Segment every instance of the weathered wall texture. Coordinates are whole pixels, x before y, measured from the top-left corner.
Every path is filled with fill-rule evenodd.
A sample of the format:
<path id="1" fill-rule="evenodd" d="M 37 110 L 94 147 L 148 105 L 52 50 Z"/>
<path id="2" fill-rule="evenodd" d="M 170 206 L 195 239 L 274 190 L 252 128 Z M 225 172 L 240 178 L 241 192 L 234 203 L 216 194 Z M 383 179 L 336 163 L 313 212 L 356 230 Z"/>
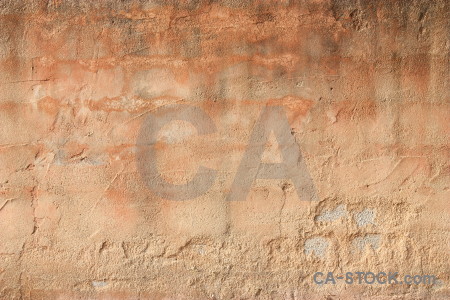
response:
<path id="1" fill-rule="evenodd" d="M 415 299 L 446 299 L 450 298 L 449 236 L 449 132 L 449 4 L 448 0 L 426 1 L 269 1 L 11 1 L 1 0 L 0 9 L 0 299 Z M 226 201 L 254 125 L 264 107 L 274 103 L 284 106 L 292 131 L 321 200 L 304 202 L 290 180 L 257 179 L 243 201 Z M 138 170 L 137 137 L 144 120 L 150 114 L 175 103 L 201 108 L 217 127 L 209 134 L 199 135 L 194 126 L 184 121 L 173 121 L 160 129 L 156 157 L 159 171 L 167 182 L 181 185 L 192 180 L 200 166 L 216 170 L 216 178 L 207 192 L 191 200 L 161 199 L 148 189 Z M 440 280 L 434 285 L 317 285 L 312 281 L 315 271 L 340 273 L 362 271 L 436 275 Z M 279 149 L 272 138 L 262 158 L 270 163 L 280 160 Z"/>

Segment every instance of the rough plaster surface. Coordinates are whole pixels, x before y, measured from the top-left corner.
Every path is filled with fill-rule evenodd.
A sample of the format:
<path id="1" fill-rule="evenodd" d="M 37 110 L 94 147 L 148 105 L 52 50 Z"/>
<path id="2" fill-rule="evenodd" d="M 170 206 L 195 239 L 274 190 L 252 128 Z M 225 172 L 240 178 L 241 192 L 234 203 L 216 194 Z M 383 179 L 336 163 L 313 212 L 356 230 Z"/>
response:
<path id="1" fill-rule="evenodd" d="M 0 299 L 449 299 L 449 223 L 449 123 L 449 2 L 445 0 L 427 1 L 271 1 L 86 1 L 0 1 Z M 294 136 L 321 199 L 310 203 L 298 196 L 290 180 L 258 179 L 245 199 L 229 202 L 225 200 L 247 146 L 252 129 L 261 111 L 269 102 L 284 106 Z M 145 116 L 161 107 L 175 103 L 200 107 L 213 121 L 217 130 L 207 135 L 198 135 L 193 125 L 177 120 L 160 129 L 157 158 L 160 174 L 168 183 L 183 184 L 192 180 L 200 165 L 217 171 L 217 177 L 208 191 L 195 199 L 180 201 L 159 198 L 147 189 L 139 173 L 136 160 L 136 139 Z M 312 276 L 316 272 L 394 271 L 403 274 L 435 274 L 440 281 L 433 285 L 315 285 Z M 282 160 L 272 137 L 262 158 L 269 162 Z"/>

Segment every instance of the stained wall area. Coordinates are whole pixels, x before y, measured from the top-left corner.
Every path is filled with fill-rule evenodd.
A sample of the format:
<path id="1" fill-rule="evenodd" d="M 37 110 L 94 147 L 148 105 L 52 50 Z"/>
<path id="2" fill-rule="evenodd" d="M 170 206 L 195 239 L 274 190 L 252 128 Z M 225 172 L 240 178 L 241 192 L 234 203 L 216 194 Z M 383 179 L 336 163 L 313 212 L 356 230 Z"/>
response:
<path id="1" fill-rule="evenodd" d="M 449 138 L 450 130 L 449 81 L 449 1 L 342 0 L 178 1 L 94 1 L 0 1 L 0 299 L 448 299 L 450 295 L 449 236 L 450 195 Z M 250 191 L 235 202 L 227 200 L 235 179 L 239 170 L 254 172 L 254 167 L 240 166 L 245 153 L 257 147 L 249 141 L 265 107 L 282 107 L 291 129 L 287 137 L 293 139 L 318 196 L 313 202 L 288 179 L 252 179 Z M 355 271 L 435 275 L 439 280 L 429 285 L 362 284 L 314 284 L 313 276 L 317 272 L 341 274 Z M 139 168 L 148 164 L 137 155 L 147 146 L 138 141 L 149 132 L 144 122 L 162 115 L 166 107 L 193 107 L 210 120 L 199 127 L 185 119 L 163 123 L 155 134 L 154 149 L 155 177 L 143 176 Z M 190 199 L 178 200 L 169 192 L 162 196 L 150 188 L 161 185 L 155 178 L 174 186 L 185 186 L 208 169 L 216 174 L 210 184 L 195 186 Z M 265 163 L 281 163 L 285 158 L 275 133 L 269 137 L 260 160 Z M 281 128 L 278 122 L 265 123 L 269 128 Z"/>

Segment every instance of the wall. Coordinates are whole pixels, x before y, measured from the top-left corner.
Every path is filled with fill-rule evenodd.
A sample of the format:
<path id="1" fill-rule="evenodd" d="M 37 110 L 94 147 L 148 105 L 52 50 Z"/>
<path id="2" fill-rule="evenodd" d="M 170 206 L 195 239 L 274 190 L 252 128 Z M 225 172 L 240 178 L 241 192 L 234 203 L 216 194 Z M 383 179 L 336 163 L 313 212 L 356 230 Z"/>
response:
<path id="1" fill-rule="evenodd" d="M 444 299 L 450 297 L 449 282 L 449 130 L 449 1 L 330 1 L 238 1 L 53 1 L 0 1 L 0 298 L 7 299 Z M 299 190 L 292 179 L 254 179 L 238 172 L 245 153 L 262 147 L 251 142 L 254 128 L 285 128 L 271 119 L 289 121 L 290 131 L 286 138 L 295 143 L 303 173 L 314 184 L 314 190 Z M 314 284 L 313 277 L 316 272 L 340 273 L 362 271 L 431 274 L 440 278 L 434 285 Z M 144 122 L 166 117 L 164 109 L 175 107 L 178 112 L 185 106 L 199 109 L 189 116 L 206 115 L 210 121 L 198 126 L 182 119 L 162 124 L 152 145 L 157 174 L 143 176 L 142 169 L 150 162 L 138 156 L 147 145 L 141 140 L 153 131 Z M 182 200 L 173 199 L 184 193 L 170 190 L 162 197 L 153 188 L 163 182 L 187 188 L 198 172 L 203 183 L 189 190 L 197 196 Z M 275 133 L 270 133 L 261 160 L 265 163 L 280 163 L 285 159 Z M 238 185 L 250 179 L 251 189 L 237 201 L 226 200 L 237 177 Z M 282 107 L 285 113 L 274 119 L 260 117 L 266 107 Z M 243 164 L 240 170 L 256 175 L 255 169 Z M 216 175 L 209 185 L 206 168 Z"/>

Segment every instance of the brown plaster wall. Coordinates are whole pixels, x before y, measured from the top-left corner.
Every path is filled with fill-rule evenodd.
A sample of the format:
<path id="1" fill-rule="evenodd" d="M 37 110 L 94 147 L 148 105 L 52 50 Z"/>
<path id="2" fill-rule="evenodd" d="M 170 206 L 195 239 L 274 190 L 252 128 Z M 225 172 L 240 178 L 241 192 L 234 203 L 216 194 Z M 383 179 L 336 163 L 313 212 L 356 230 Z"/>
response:
<path id="1" fill-rule="evenodd" d="M 449 135 L 450 131 L 449 80 L 449 1 L 320 1 L 239 1 L 0 1 L 0 299 L 446 299 L 450 298 L 449 233 Z M 260 113 L 270 104 L 284 107 L 291 131 L 317 191 L 318 201 L 306 201 L 289 179 L 256 179 L 244 200 L 226 201 Z M 201 166 L 216 170 L 216 178 L 205 194 L 183 201 L 159 198 L 146 184 L 139 171 L 138 136 L 145 119 L 174 104 L 198 107 L 212 119 L 216 130 L 202 136 L 190 122 L 174 121 L 165 125 L 158 133 L 155 158 L 161 177 L 169 183 L 181 185 L 191 181 Z M 360 271 L 432 274 L 440 279 L 433 285 L 314 284 L 313 274 L 332 271 L 336 274 Z M 270 137 L 262 161 L 275 163 L 283 159 L 275 138 Z"/>

